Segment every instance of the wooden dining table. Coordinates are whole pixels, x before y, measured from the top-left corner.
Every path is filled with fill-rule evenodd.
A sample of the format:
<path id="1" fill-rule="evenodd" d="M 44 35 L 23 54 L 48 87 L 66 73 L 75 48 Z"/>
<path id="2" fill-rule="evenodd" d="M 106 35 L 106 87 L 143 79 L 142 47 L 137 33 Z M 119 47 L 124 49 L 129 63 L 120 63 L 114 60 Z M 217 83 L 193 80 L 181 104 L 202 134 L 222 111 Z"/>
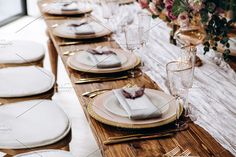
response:
<path id="1" fill-rule="evenodd" d="M 54 16 L 46 14 L 42 12 L 42 4 L 46 3 L 50 3 L 50 0 L 39 1 L 38 5 L 41 11 L 43 17 L 47 25 L 47 31 L 49 38 L 48 45 L 51 64 L 53 73 L 57 76 L 57 68 L 58 56 L 61 58 L 74 89 L 82 107 L 97 143 L 100 149 L 101 153 L 104 157 L 157 157 L 162 156 L 173 149 L 177 146 L 183 151 L 189 148 L 192 156 L 198 156 L 205 157 L 209 156 L 228 157 L 234 156 L 230 152 L 222 147 L 211 135 L 198 125 L 193 123 L 189 123 L 189 127 L 187 130 L 176 133 L 174 136 L 166 138 L 133 141 L 110 145 L 104 145 L 104 141 L 113 136 L 127 135 L 131 133 L 152 131 L 157 132 L 161 129 L 157 127 L 149 129 L 133 130 L 118 128 L 120 127 L 109 126 L 99 122 L 90 116 L 86 106 L 94 100 L 81 95 L 85 92 L 99 89 L 112 88 L 110 89 L 120 88 L 130 83 L 140 86 L 145 84 L 146 88 L 161 90 L 158 85 L 145 74 L 139 77 L 99 83 L 79 84 L 75 84 L 76 81 L 81 78 L 97 76 L 93 74 L 89 74 L 73 70 L 67 66 L 67 60 L 68 56 L 62 54 L 66 51 L 72 51 L 78 49 L 94 48 L 98 46 L 109 46 L 113 48 L 119 48 L 119 45 L 114 41 L 106 37 L 98 39 L 92 39 L 88 42 L 83 42 L 72 45 L 65 46 L 67 45 L 59 46 L 63 44 L 61 43 L 76 41 L 76 40 L 63 39 L 53 35 L 53 25 L 57 24 L 61 24 L 69 20 L 77 20 L 84 17 L 76 16 L 71 17 L 61 16 Z M 123 74 L 112 74 L 113 76 L 117 75 L 118 76 Z M 235 63 L 231 64 L 236 68 Z M 165 129 L 165 126 L 161 127 Z"/>

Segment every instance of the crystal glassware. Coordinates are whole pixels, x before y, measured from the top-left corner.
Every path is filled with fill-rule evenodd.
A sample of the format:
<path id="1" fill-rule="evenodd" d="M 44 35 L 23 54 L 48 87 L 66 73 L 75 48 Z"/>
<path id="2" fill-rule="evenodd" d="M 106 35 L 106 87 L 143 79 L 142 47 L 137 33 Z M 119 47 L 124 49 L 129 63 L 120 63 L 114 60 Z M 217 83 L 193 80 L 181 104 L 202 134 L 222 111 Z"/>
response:
<path id="1" fill-rule="evenodd" d="M 132 52 L 136 49 L 138 49 L 141 45 L 140 33 L 143 31 L 142 28 L 136 27 L 127 27 L 125 30 L 125 36 L 126 48 Z"/>
<path id="2" fill-rule="evenodd" d="M 151 20 L 150 14 L 149 16 L 147 13 L 138 13 L 138 26 L 142 32 L 140 32 L 141 39 L 141 43 L 143 46 L 146 45 L 149 39 L 150 26 Z"/>
<path id="3" fill-rule="evenodd" d="M 140 35 L 140 28 L 136 27 L 127 27 L 125 30 L 125 42 L 126 42 L 125 44 L 127 49 L 132 53 L 139 48 L 140 48 L 141 44 Z M 135 69 L 134 71 L 135 67 L 134 67 L 131 71 L 131 73 L 134 77 Z"/>
<path id="4" fill-rule="evenodd" d="M 105 19 L 109 19 L 113 17 L 116 13 L 117 10 L 119 6 L 118 1 L 114 0 L 102 0 L 101 4 L 102 6 L 103 16 Z"/>
<path id="5" fill-rule="evenodd" d="M 171 94 L 176 98 L 176 115 L 177 125 L 179 125 L 178 121 L 179 117 L 180 109 L 181 105 L 180 107 L 181 104 L 185 110 L 185 116 L 189 116 L 188 115 L 190 111 L 189 109 L 188 98 L 188 92 L 190 87 L 191 89 L 193 82 L 193 77 L 194 69 L 191 63 L 189 62 L 178 60 L 180 61 L 172 61 L 168 63 L 167 63 L 166 67 L 167 77 L 170 89 Z"/>

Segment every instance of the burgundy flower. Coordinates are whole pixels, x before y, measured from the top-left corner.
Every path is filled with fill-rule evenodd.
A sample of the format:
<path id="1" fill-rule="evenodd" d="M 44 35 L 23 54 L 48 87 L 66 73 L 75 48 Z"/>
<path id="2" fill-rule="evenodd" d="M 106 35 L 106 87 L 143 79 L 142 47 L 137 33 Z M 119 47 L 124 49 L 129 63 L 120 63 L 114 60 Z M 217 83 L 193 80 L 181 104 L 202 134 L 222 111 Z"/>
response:
<path id="1" fill-rule="evenodd" d="M 143 8 L 144 10 L 144 8 L 148 8 L 148 0 L 139 0 L 139 3 L 142 9 Z"/>
<path id="2" fill-rule="evenodd" d="M 174 0 L 165 0 L 165 9 L 166 7 L 168 17 L 172 20 L 175 20 L 177 18 L 173 13 L 172 11 Z"/>
<path id="3" fill-rule="evenodd" d="M 172 11 L 168 11 L 168 17 L 172 20 L 178 19 L 177 18 L 175 15 L 174 16 Z"/>

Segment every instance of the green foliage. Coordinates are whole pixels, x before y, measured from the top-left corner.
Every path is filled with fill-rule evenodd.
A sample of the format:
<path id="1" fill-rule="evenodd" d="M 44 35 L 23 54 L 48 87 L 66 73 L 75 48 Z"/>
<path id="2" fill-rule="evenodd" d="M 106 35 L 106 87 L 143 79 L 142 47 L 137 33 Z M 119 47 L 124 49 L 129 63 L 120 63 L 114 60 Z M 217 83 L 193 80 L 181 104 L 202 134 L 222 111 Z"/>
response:
<path id="1" fill-rule="evenodd" d="M 158 17 L 157 15 L 152 14 L 152 18 L 154 19 Z"/>
<path id="2" fill-rule="evenodd" d="M 227 19 L 225 18 L 223 18 L 217 15 L 212 15 L 212 16 L 207 25 L 206 26 L 206 31 L 207 35 L 206 40 L 204 44 L 204 54 L 210 50 L 211 47 L 213 50 L 217 50 L 217 46 L 220 44 L 222 45 L 224 49 L 224 53 L 223 55 L 225 60 L 228 60 L 228 57 L 230 53 L 229 46 L 230 48 L 229 39 L 227 35 L 231 30 L 231 27 L 232 21 L 227 21 Z"/>
<path id="3" fill-rule="evenodd" d="M 181 0 L 175 0 L 173 4 L 173 8 L 172 9 L 173 15 L 177 16 L 181 13 L 188 10 L 186 6 L 187 6 L 185 1 Z"/>
<path id="4" fill-rule="evenodd" d="M 203 24 L 207 23 L 209 18 L 208 15 L 208 11 L 206 9 L 202 9 L 200 12 L 201 17 L 201 21 Z"/>

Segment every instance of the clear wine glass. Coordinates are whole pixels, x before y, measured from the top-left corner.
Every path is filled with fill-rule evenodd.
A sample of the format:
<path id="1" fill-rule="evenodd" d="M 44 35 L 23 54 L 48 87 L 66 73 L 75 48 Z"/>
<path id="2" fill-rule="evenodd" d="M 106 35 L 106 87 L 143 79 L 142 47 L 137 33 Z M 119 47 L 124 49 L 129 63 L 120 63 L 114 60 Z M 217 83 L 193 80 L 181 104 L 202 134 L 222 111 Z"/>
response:
<path id="1" fill-rule="evenodd" d="M 140 12 L 142 13 L 138 13 L 138 26 L 142 32 L 140 32 L 141 38 L 141 42 L 142 46 L 145 46 L 147 43 L 149 39 L 149 35 L 150 29 L 151 19 L 150 15 L 146 14 L 148 13 L 144 13 Z"/>
<path id="2" fill-rule="evenodd" d="M 116 20 L 115 15 L 117 15 L 119 10 L 119 4 L 117 0 L 102 0 L 101 4 L 102 8 L 102 10 L 103 18 L 107 20 L 107 24 L 111 27 L 113 31 L 115 31 L 114 27 L 116 24 Z"/>
<path id="3" fill-rule="evenodd" d="M 128 27 L 126 28 L 125 29 L 125 42 L 126 42 L 125 44 L 127 49 L 132 53 L 139 48 L 140 48 L 141 44 L 140 35 L 140 28 L 136 27 Z M 132 69 L 131 73 L 134 77 L 134 69 Z"/>
<path id="4" fill-rule="evenodd" d="M 176 98 L 176 116 L 177 126 L 179 126 L 178 120 L 180 115 L 179 116 L 180 111 L 180 107 L 183 107 L 185 110 L 185 114 L 186 118 L 189 114 L 190 110 L 189 111 L 188 96 L 188 92 L 191 87 L 192 87 L 193 81 L 194 70 L 193 65 L 189 62 L 178 60 L 180 61 L 172 61 L 168 63 L 167 63 L 166 67 L 167 77 L 170 89 L 171 94 Z"/>

